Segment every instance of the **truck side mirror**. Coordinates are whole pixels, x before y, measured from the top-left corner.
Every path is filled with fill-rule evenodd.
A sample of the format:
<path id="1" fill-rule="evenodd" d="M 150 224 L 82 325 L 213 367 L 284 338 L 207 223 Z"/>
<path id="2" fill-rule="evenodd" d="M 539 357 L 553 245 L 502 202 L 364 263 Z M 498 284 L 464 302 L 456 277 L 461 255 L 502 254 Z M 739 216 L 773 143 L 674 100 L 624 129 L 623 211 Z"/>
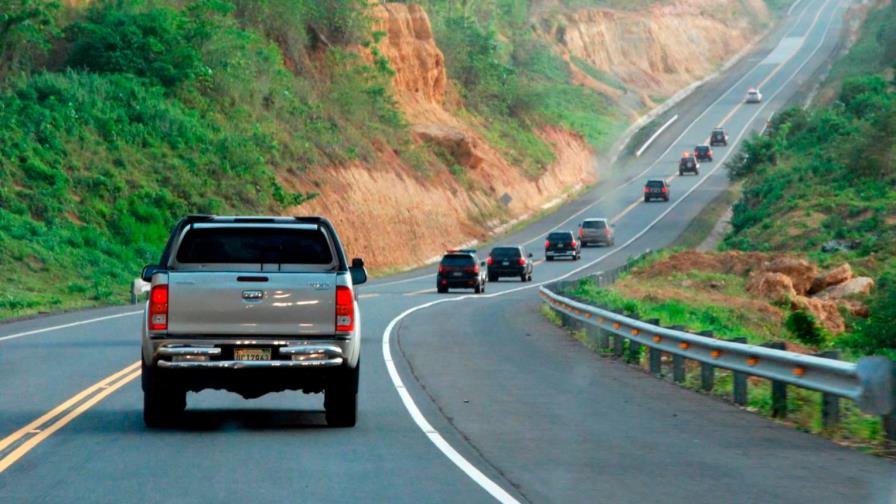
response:
<path id="1" fill-rule="evenodd" d="M 365 268 L 363 259 L 359 258 L 353 258 L 349 269 L 351 276 L 353 285 L 359 285 L 365 283 L 367 280 L 367 273 Z"/>
<path id="2" fill-rule="evenodd" d="M 528 253 L 528 258 L 532 258 L 533 256 L 533 254 L 532 253 Z"/>
<path id="3" fill-rule="evenodd" d="M 166 271 L 166 269 L 158 265 L 151 264 L 144 267 L 141 275 L 141 279 L 145 282 L 151 282 L 152 278 L 155 273 L 160 272 Z"/>

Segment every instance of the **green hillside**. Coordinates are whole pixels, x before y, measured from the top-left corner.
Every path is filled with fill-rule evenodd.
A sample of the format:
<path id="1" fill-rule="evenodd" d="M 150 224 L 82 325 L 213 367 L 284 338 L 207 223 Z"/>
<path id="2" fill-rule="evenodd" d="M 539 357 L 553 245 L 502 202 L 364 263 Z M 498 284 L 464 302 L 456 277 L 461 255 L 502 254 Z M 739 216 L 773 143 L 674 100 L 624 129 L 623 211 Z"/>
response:
<path id="1" fill-rule="evenodd" d="M 279 212 L 316 195 L 290 193 L 278 184 L 275 174 L 321 170 L 353 160 L 374 164 L 380 151 L 391 149 L 424 178 L 447 172 L 459 178 L 465 175 L 426 146 L 414 143 L 390 90 L 391 67 L 373 45 L 385 34 L 372 32 L 364 0 L 198 0 L 93 1 L 88 7 L 66 7 L 57 1 L 11 0 L 0 14 L 0 259 L 0 283 L 0 319 L 34 313 L 125 301 L 129 283 L 143 264 L 154 261 L 174 219 L 188 212 Z M 532 34 L 527 0 L 476 2 L 477 11 L 464 13 L 462 0 L 429 1 L 437 41 L 446 53 L 449 75 L 462 103 L 461 116 L 480 129 L 506 158 L 535 177 L 554 159 L 550 147 L 532 131 L 541 125 L 561 125 L 580 133 L 595 146 L 604 147 L 624 125 L 605 96 L 570 84 L 565 63 Z"/>

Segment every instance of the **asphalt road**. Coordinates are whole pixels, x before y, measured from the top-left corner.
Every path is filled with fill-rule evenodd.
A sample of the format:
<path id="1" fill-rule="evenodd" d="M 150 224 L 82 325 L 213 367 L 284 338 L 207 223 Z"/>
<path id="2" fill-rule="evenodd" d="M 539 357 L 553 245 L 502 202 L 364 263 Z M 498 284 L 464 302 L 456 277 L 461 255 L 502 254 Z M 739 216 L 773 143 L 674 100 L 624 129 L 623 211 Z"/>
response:
<path id="1" fill-rule="evenodd" d="M 642 203 L 643 179 L 674 176 L 679 153 L 706 139 L 712 127 L 724 123 L 734 141 L 757 129 L 830 57 L 842 25 L 844 6 L 836 0 L 802 0 L 792 15 L 758 50 L 675 107 L 681 117 L 637 160 L 623 162 L 594 190 L 501 242 L 526 243 L 539 259 L 546 231 L 574 227 L 583 216 L 607 216 L 617 220 L 617 247 L 584 249 L 583 261 L 539 263 L 533 284 L 510 281 L 489 284 L 487 294 L 435 294 L 433 267 L 373 282 L 358 289 L 364 320 L 359 426 L 349 430 L 325 427 L 320 396 L 279 392 L 249 402 L 229 393 L 210 391 L 190 395 L 185 423 L 170 430 L 146 430 L 142 424 L 139 378 L 139 319 L 134 306 L 92 310 L 1 325 L 0 335 L 0 502 L 489 502 L 495 499 L 544 502 L 896 502 L 896 464 L 857 453 L 661 381 L 592 353 L 541 318 L 535 287 L 541 282 L 587 274 L 623 263 L 628 256 L 667 245 L 728 184 L 721 162 L 734 148 L 716 148 L 716 162 L 704 164 L 700 176 L 673 177 L 671 203 Z M 741 105 L 747 87 L 761 85 L 763 105 Z"/>

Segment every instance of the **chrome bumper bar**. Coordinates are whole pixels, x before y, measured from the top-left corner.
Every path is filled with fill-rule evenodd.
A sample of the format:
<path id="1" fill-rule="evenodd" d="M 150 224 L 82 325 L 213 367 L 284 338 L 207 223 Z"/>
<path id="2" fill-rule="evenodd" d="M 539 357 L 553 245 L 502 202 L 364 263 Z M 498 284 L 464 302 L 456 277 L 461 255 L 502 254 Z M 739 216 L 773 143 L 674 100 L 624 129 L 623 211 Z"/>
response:
<path id="1" fill-rule="evenodd" d="M 215 347 L 173 346 L 159 348 L 158 353 L 159 357 L 169 357 L 175 360 L 159 359 L 157 364 L 160 368 L 173 369 L 241 369 L 337 367 L 342 365 L 344 361 L 343 351 L 338 345 L 304 345 L 294 346 L 275 347 L 277 352 L 285 360 L 211 360 L 221 355 L 221 348 Z"/>

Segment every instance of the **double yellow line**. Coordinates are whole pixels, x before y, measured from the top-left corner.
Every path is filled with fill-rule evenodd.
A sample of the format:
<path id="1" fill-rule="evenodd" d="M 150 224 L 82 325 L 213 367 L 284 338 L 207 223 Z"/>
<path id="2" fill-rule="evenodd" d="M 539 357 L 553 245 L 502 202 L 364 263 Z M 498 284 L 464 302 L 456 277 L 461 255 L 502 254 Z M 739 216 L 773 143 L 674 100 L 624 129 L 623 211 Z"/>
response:
<path id="1" fill-rule="evenodd" d="M 141 375 L 140 360 L 125 368 L 103 379 L 80 392 L 54 408 L 50 411 L 0 441 L 0 474 L 4 471 L 37 445 L 103 399 Z"/>

